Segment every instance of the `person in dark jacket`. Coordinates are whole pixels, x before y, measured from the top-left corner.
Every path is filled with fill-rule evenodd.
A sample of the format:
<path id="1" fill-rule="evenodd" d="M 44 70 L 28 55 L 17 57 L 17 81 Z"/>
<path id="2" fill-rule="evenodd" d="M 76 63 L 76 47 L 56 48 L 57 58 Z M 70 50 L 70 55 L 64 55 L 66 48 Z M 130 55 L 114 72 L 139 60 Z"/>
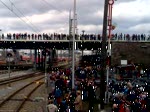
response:
<path id="1" fill-rule="evenodd" d="M 88 87 L 88 94 L 89 108 L 90 112 L 93 112 L 94 105 L 95 97 L 95 93 L 93 87 L 94 86 L 92 82 L 91 82 Z"/>
<path id="2" fill-rule="evenodd" d="M 73 112 L 75 111 L 75 106 L 74 105 L 75 99 L 77 95 L 76 94 L 76 90 L 74 89 L 72 89 L 71 93 L 69 95 L 69 101 L 70 111 Z"/>

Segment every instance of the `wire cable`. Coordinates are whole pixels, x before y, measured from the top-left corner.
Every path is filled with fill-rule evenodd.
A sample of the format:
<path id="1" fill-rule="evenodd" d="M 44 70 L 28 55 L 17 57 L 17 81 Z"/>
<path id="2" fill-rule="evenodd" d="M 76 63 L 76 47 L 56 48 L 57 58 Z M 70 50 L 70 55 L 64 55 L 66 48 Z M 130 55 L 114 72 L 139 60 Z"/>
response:
<path id="1" fill-rule="evenodd" d="M 0 0 L 1 3 L 8 9 L 13 13 L 14 13 L 15 17 L 16 16 L 29 26 L 34 32 L 38 32 L 39 31 L 35 30 L 35 28 L 34 28 L 23 19 L 16 13 L 12 10 L 14 9 L 9 8 L 2 0 Z"/>
<path id="2" fill-rule="evenodd" d="M 60 12 L 63 12 L 61 10 L 56 7 L 45 0 L 41 0 L 47 5 L 50 6 Z"/>
<path id="3" fill-rule="evenodd" d="M 17 10 L 28 22 L 30 22 L 31 25 L 39 32 L 40 31 L 30 20 L 26 17 L 25 16 L 14 4 L 14 3 L 9 0 L 10 2 Z"/>

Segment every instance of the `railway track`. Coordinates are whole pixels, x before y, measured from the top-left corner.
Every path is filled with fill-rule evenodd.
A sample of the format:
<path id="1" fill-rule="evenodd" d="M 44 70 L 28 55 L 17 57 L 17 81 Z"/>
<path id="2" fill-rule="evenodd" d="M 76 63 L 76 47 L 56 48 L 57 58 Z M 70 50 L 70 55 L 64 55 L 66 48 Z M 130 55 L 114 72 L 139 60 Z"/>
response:
<path id="1" fill-rule="evenodd" d="M 53 66 L 51 67 L 56 68 L 68 68 L 72 66 L 73 65 L 69 62 L 70 63 L 65 63 Z M 76 61 L 75 66 L 78 66 L 79 64 L 79 62 L 77 62 Z"/>
<path id="2" fill-rule="evenodd" d="M 25 101 L 29 101 L 30 100 L 30 96 L 43 84 L 44 84 L 44 76 L 41 77 L 31 82 L 16 90 L 5 98 L 5 99 L 0 102 L 0 112 L 20 112 L 23 107 L 23 105 L 27 102 Z"/>
<path id="3" fill-rule="evenodd" d="M 1 70 L 0 72 L 0 76 L 1 74 L 5 74 L 9 73 L 8 70 Z M 21 71 L 19 70 L 11 70 L 10 73 L 18 71 Z"/>
<path id="4" fill-rule="evenodd" d="M 41 72 L 33 72 L 35 73 L 30 73 L 26 75 L 18 76 L 13 77 L 5 79 L 1 79 L 0 81 L 0 85 L 4 85 L 7 84 L 18 81 L 22 80 L 36 76 L 40 75 Z M 67 63 L 65 63 L 63 64 L 58 65 L 52 67 L 56 68 L 68 68 L 70 65 Z"/>
<path id="5" fill-rule="evenodd" d="M 35 73 L 30 73 L 25 75 L 19 76 L 17 76 L 10 78 L 0 80 L 0 85 L 3 85 L 14 82 L 21 80 L 22 80 L 33 77 L 41 75 L 41 73 L 39 72 L 33 72 Z"/>
<path id="6" fill-rule="evenodd" d="M 23 88 L 18 87 L 17 90 L 13 91 L 4 97 L 3 96 L 1 100 L 0 101 L 0 112 L 25 112 L 23 111 L 19 111 L 22 110 L 22 107 L 26 107 L 25 108 L 27 107 L 22 105 L 26 104 L 25 105 L 27 104 L 27 106 L 29 102 L 27 103 L 25 102 L 28 101 L 29 101 L 31 102 L 29 103 L 34 103 L 34 102 L 30 101 L 30 98 L 31 94 L 35 92 L 39 87 L 43 87 L 40 85 L 44 84 L 44 81 L 39 81 L 45 78 L 43 77 L 45 76 L 40 76 L 43 78 L 34 81 L 22 87 Z M 41 72 L 37 72 L 35 73 L 31 73 L 24 75 L 20 76 L 16 76 L 9 79 L 6 79 L 0 80 L 0 85 L 4 85 L 15 82 L 30 78 L 32 77 L 41 75 Z M 67 67 L 71 65 L 67 64 L 58 65 L 55 67 L 62 68 L 69 68 Z M 19 88 L 21 89 L 18 89 Z"/>

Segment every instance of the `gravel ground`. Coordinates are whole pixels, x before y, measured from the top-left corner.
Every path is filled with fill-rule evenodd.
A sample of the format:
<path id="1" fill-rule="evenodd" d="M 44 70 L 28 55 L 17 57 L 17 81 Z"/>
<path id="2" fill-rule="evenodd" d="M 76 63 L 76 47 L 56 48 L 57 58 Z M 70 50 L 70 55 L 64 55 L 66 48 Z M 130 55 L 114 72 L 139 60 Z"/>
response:
<path id="1" fill-rule="evenodd" d="M 46 107 L 46 95 L 47 97 L 45 86 L 44 84 L 38 88 L 35 93 L 32 94 L 29 101 L 27 101 L 23 108 L 20 112 L 47 112 L 45 111 Z"/>
<path id="2" fill-rule="evenodd" d="M 24 71 L 18 71 L 12 72 L 10 73 L 10 77 L 20 76 L 25 75 L 31 73 L 32 73 L 34 72 L 30 70 L 26 70 Z M 7 79 L 9 78 L 9 73 L 7 72 L 8 73 L 0 74 L 0 80 Z"/>
<path id="3" fill-rule="evenodd" d="M 4 85 L 0 86 L 0 100 L 5 99 L 3 98 L 7 97 L 7 95 L 11 94 L 11 93 L 24 85 L 28 84 L 30 82 L 39 78 L 40 77 L 42 77 L 40 76 L 38 77 L 34 77 L 19 81 L 10 83 L 11 87 L 8 87 L 8 85 Z"/>
<path id="4" fill-rule="evenodd" d="M 24 80 L 11 83 L 11 87 L 8 87 L 8 85 L 4 85 L 0 86 L 0 100 L 2 101 L 4 99 L 14 91 L 23 86 L 29 83 L 34 80 L 38 79 L 39 77 L 43 77 L 41 76 L 37 77 L 35 77 L 29 78 Z M 25 93 L 26 91 L 30 91 L 28 88 L 27 90 L 20 94 L 19 93 L 20 98 L 14 98 L 10 101 L 12 102 L 10 107 L 9 105 L 7 108 L 6 107 L 2 108 L 0 108 L 0 112 L 3 111 L 1 112 L 5 112 L 5 109 L 7 109 L 7 110 L 13 108 L 11 107 L 15 107 L 15 103 L 18 104 L 16 103 L 20 101 L 19 100 L 24 98 L 25 97 Z M 39 90 L 38 93 L 39 93 L 44 90 Z M 10 112 L 13 110 L 9 110 L 9 112 Z M 38 102 L 33 101 L 36 103 Z M 32 111 L 30 112 L 35 112 L 33 111 Z M 28 110 L 27 112 L 29 112 Z M 36 112 L 38 112 L 37 110 Z M 16 101 L 17 100 L 19 101 Z"/>
<path id="5" fill-rule="evenodd" d="M 23 102 L 22 101 L 27 95 L 36 85 L 37 84 L 32 84 L 32 85 L 28 87 L 23 90 L 22 90 L 10 99 L 5 105 L 1 107 L 1 110 L 6 110 L 6 112 L 9 110 L 11 110 L 15 111 L 15 110 L 19 103 Z"/>

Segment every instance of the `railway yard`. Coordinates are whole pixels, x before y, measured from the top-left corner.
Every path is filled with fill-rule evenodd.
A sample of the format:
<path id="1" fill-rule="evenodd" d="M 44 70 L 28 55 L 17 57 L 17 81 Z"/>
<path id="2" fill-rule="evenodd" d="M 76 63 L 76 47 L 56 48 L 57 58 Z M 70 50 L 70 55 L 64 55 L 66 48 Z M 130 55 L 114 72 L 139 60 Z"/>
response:
<path id="1" fill-rule="evenodd" d="M 8 70 L 1 70 L 0 75 L 0 112 L 45 112 L 47 99 L 47 89 L 44 82 L 45 80 L 44 72 L 38 71 L 36 71 L 32 69 L 25 70 L 21 70 L 17 69 L 19 70 L 11 70 L 9 75 L 9 73 Z M 56 67 L 64 68 L 68 67 L 68 63 L 64 63 L 63 65 L 62 63 L 58 65 L 53 66 Z"/>
<path id="2" fill-rule="evenodd" d="M 59 80 L 60 81 L 62 77 L 64 82 L 66 80 L 66 87 L 65 85 L 61 93 L 65 93 L 62 97 L 61 101 L 68 93 L 69 85 L 67 82 L 68 80 L 69 82 L 69 76 L 66 71 L 62 71 L 65 69 L 66 70 L 71 70 L 70 68 L 71 66 L 69 62 L 58 63 L 54 65 L 53 65 L 51 70 L 47 71 L 41 71 L 32 69 L 22 70 L 17 69 L 15 70 L 11 69 L 9 73 L 8 70 L 1 70 L 0 75 L 0 112 L 46 112 L 47 107 L 49 99 L 49 94 L 54 92 L 57 83 L 61 88 L 60 83 L 56 82 Z M 92 89 L 94 86 L 94 93 L 89 93 L 91 94 L 90 99 L 93 95 L 93 101 L 89 99 L 84 100 L 84 98 L 82 99 L 83 101 L 83 112 L 89 112 L 90 105 L 92 105 L 92 112 L 100 112 L 99 102 L 101 89 L 99 87 L 99 77 L 94 68 L 89 67 L 83 68 L 85 67 L 79 67 L 80 62 L 76 62 L 75 68 L 76 68 L 75 86 L 82 90 L 82 89 L 88 92 L 92 91 L 93 90 L 88 90 L 90 84 L 93 84 Z M 113 79 L 113 78 L 108 81 L 111 83 L 110 86 L 110 92 L 114 93 L 118 91 L 116 87 L 120 87 L 120 84 L 127 84 L 126 80 L 121 82 L 114 80 L 114 84 L 111 88 L 111 86 Z M 142 83 L 143 79 L 144 81 L 146 80 L 139 77 L 139 78 L 135 79 L 140 81 L 139 82 L 133 81 L 130 82 L 134 85 L 133 86 L 145 87 Z M 111 112 L 112 108 L 112 99 L 110 104 L 106 105 L 106 112 Z M 85 72 L 87 75 L 88 73 L 88 78 L 87 83 L 83 81 Z M 58 106 L 59 112 L 68 112 L 68 110 L 64 111 L 60 111 L 63 109 Z M 63 77 L 68 76 L 67 80 Z M 94 104 L 90 104 L 90 101 L 94 102 L 92 103 Z M 55 100 L 54 96 L 53 98 L 52 96 L 53 100 Z M 71 92 L 70 89 L 69 92 Z M 79 74 L 81 75 L 76 75 Z M 59 78 L 57 77 L 60 76 Z M 94 80 L 92 79 L 95 78 Z M 86 88 L 81 88 L 84 87 Z"/>
<path id="3" fill-rule="evenodd" d="M 45 92 L 43 85 L 44 87 L 44 74 L 41 72 L 34 72 L 30 70 L 31 71 L 23 71 L 11 72 L 11 78 L 6 78 L 6 76 L 4 76 L 8 74 L 1 74 L 0 85 L 0 112 L 35 112 L 42 111 L 44 108 L 45 107 L 41 105 L 44 105 L 45 97 L 46 95 L 44 94 Z"/>

